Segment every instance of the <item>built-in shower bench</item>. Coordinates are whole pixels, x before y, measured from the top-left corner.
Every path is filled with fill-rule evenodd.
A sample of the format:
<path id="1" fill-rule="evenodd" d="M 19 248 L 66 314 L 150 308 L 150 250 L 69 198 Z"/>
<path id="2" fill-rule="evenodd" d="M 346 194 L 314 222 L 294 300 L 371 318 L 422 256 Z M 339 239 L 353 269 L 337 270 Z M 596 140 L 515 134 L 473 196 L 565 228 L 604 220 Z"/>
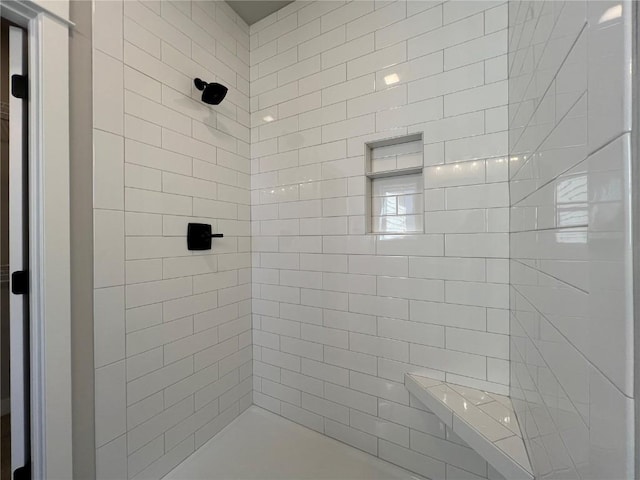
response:
<path id="1" fill-rule="evenodd" d="M 533 474 L 513 407 L 510 398 L 476 389 L 452 384 L 412 374 L 405 374 L 405 386 L 413 395 L 508 480 L 534 479 Z"/>

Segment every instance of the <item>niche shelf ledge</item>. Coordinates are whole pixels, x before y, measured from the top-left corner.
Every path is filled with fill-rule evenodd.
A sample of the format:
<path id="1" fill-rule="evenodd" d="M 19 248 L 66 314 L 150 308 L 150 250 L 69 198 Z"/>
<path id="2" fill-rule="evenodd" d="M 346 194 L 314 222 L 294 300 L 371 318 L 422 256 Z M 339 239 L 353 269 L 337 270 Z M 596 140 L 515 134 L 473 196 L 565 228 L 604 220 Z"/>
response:
<path id="1" fill-rule="evenodd" d="M 418 174 L 422 173 L 423 166 L 418 167 L 414 167 L 392 170 L 383 171 L 377 172 L 367 172 L 366 177 L 372 179 L 406 175 Z"/>
<path id="2" fill-rule="evenodd" d="M 500 473 L 507 479 L 522 479 L 533 480 L 534 478 L 522 436 L 510 398 L 476 389 L 452 384 L 412 374 L 405 374 L 405 386 L 413 395 Z"/>

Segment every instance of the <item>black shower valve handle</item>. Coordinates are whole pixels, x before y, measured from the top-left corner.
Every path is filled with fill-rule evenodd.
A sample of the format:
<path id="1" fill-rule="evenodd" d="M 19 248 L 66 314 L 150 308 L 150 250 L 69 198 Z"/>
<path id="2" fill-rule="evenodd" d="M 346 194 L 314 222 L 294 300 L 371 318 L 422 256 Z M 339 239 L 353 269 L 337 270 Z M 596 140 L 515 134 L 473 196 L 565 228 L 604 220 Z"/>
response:
<path id="1" fill-rule="evenodd" d="M 214 238 L 223 238 L 224 236 L 224 234 L 220 233 L 215 233 L 209 234 L 205 232 L 204 231 L 201 235 L 202 240 L 203 239 Z"/>
<path id="2" fill-rule="evenodd" d="M 212 238 L 222 238 L 225 236 L 221 233 L 213 233 L 212 228 L 210 224 L 193 223 L 189 223 L 187 230 L 187 246 L 189 250 L 210 250 L 212 247 Z"/>

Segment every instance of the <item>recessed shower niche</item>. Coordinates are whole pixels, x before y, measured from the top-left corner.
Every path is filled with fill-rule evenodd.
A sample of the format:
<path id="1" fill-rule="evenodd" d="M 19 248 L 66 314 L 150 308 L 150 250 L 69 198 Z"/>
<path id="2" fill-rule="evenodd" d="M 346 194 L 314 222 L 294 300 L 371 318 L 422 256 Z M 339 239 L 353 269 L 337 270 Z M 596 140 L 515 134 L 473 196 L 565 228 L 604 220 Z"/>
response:
<path id="1" fill-rule="evenodd" d="M 365 144 L 365 152 L 367 187 L 367 205 L 368 233 L 397 234 L 424 233 L 423 176 L 423 142 L 421 133 L 372 142 Z"/>

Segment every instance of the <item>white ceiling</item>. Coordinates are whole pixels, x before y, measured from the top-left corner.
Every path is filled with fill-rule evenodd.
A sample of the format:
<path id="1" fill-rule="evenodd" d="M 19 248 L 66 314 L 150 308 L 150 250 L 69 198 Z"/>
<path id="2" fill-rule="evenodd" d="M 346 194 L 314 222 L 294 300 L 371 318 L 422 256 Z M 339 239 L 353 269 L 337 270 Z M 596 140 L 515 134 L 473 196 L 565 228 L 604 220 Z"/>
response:
<path id="1" fill-rule="evenodd" d="M 249 25 L 250 25 L 264 18 L 292 2 L 292 0 L 282 0 L 278 1 L 274 0 L 227 0 L 227 2 L 236 13 Z"/>

